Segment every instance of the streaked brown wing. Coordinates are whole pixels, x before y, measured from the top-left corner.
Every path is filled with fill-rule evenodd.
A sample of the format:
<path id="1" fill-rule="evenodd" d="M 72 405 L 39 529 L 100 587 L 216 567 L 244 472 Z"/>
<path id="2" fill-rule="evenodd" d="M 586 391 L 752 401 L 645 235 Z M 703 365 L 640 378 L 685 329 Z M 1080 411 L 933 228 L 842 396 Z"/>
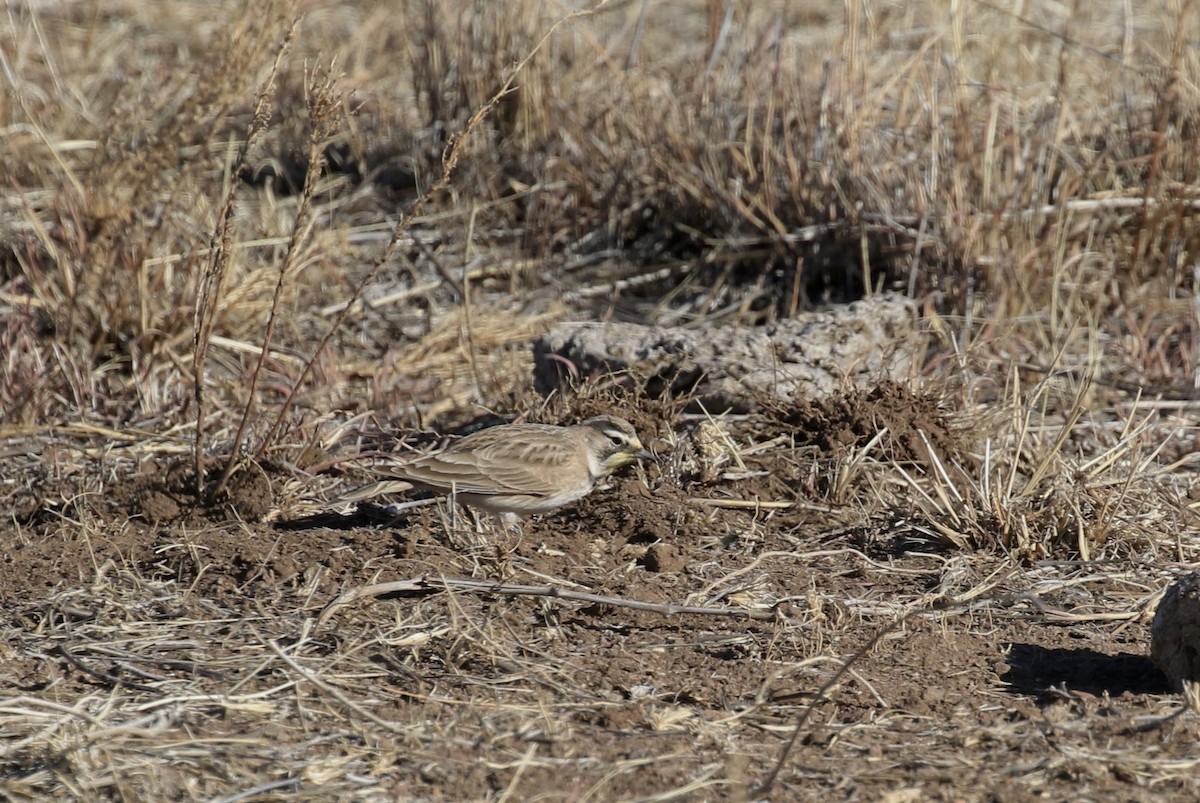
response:
<path id="1" fill-rule="evenodd" d="M 483 431 L 457 442 L 443 452 L 413 461 L 393 472 L 397 476 L 448 492 L 453 487 L 457 492 L 483 495 L 520 494 L 536 496 L 552 496 L 560 493 L 564 483 L 588 482 L 586 464 L 578 451 L 582 445 L 562 438 L 563 429 L 536 425 L 518 425 Z"/>
<path id="2" fill-rule="evenodd" d="M 447 492 L 452 491 L 488 495 L 501 492 L 491 480 L 479 470 L 475 460 L 469 455 L 445 453 L 421 458 L 396 468 L 390 472 L 391 476 L 403 479 L 436 491 Z"/>
<path id="3" fill-rule="evenodd" d="M 522 494 L 539 497 L 556 495 L 561 492 L 564 479 L 561 475 L 547 470 L 545 466 L 532 466 L 515 463 L 509 459 L 486 465 L 486 471 L 491 481 L 491 493 L 514 494 Z"/>

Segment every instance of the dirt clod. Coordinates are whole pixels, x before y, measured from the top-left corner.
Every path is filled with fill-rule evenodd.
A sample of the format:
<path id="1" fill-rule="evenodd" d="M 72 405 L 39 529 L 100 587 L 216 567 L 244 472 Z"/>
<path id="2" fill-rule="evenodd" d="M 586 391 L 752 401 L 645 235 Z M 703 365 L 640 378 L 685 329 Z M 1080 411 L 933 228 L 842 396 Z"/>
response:
<path id="1" fill-rule="evenodd" d="M 791 404 L 774 406 L 768 413 L 772 418 L 795 433 L 798 442 L 812 444 L 827 452 L 841 454 L 863 447 L 882 434 L 881 450 L 891 459 L 906 463 L 916 462 L 928 465 L 932 454 L 942 459 L 959 459 L 964 451 L 964 434 L 955 428 L 949 415 L 935 396 L 918 393 L 898 383 L 886 381 L 867 389 L 853 389 L 814 400 L 797 398 Z"/>

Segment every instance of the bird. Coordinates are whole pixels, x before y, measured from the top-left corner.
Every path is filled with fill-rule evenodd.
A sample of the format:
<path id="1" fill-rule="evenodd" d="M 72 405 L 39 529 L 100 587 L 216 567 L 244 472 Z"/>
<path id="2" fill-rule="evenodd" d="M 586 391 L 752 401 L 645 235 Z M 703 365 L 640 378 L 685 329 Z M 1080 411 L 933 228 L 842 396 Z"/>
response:
<path id="1" fill-rule="evenodd" d="M 519 517 L 554 511 L 589 494 L 600 481 L 626 465 L 655 457 L 642 444 L 633 426 L 626 419 L 604 414 L 570 426 L 522 423 L 498 425 L 461 438 L 443 450 L 407 460 L 387 472 L 383 480 L 361 487 L 341 497 L 343 503 L 362 501 L 383 494 L 412 488 L 447 495 L 462 504 L 495 515 L 511 529 Z"/>

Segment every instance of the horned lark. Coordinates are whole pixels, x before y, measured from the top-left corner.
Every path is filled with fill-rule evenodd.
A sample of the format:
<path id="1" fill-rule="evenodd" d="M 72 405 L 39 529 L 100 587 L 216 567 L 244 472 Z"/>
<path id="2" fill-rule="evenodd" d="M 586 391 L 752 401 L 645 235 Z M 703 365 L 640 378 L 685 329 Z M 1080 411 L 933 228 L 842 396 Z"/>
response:
<path id="1" fill-rule="evenodd" d="M 360 488 L 341 498 L 341 502 L 356 502 L 410 487 L 448 495 L 465 505 L 497 515 L 511 525 L 515 517 L 552 511 L 587 495 L 599 481 L 625 465 L 654 456 L 644 448 L 630 422 L 614 416 L 599 416 L 570 427 L 535 424 L 508 424 L 485 429 L 458 440 L 444 450 L 412 459 L 390 471 L 388 479 Z"/>

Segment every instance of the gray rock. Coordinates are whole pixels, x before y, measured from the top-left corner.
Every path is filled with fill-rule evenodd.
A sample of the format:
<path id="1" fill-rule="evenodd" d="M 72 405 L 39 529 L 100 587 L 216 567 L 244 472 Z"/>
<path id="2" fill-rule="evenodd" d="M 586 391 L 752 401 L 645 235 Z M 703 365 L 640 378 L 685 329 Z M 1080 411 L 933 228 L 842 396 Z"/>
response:
<path id="1" fill-rule="evenodd" d="M 756 327 L 717 325 L 701 328 L 672 328 L 623 323 L 590 323 L 560 324 L 534 345 L 536 387 L 544 394 L 575 381 L 613 373 L 627 375 L 650 396 L 695 394 L 711 412 L 754 410 L 765 396 L 787 400 L 799 393 L 806 397 L 826 396 L 849 381 L 862 387 L 885 379 L 902 380 L 910 374 L 924 344 L 914 302 L 902 296 L 880 295 L 825 311 L 803 314 L 768 326 Z"/>

